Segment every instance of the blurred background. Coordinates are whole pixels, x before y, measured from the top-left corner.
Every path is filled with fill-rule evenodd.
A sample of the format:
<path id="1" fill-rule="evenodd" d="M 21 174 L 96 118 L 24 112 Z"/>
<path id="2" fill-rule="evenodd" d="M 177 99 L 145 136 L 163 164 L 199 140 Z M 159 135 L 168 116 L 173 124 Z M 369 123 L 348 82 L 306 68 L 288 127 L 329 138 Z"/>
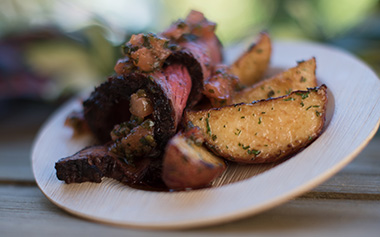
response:
<path id="1" fill-rule="evenodd" d="M 380 0 L 341 0 L 337 1 L 325 0 L 268 0 L 264 1 L 256 0 L 181 0 L 109 0 L 105 1 L 95 0 L 90 1 L 82 0 L 69 1 L 61 0 L 33 0 L 29 1 L 15 0 L 0 0 L 0 129 L 9 138 L 21 132 L 34 136 L 41 125 L 53 111 L 74 94 L 86 88 L 90 88 L 102 81 L 113 72 L 113 67 L 116 61 L 121 55 L 120 45 L 129 39 L 131 34 L 143 32 L 160 32 L 178 18 L 184 18 L 191 9 L 202 11 L 208 19 L 218 23 L 217 34 L 226 47 L 264 30 L 268 31 L 273 39 L 303 39 L 332 45 L 348 50 L 366 62 L 380 75 Z"/>

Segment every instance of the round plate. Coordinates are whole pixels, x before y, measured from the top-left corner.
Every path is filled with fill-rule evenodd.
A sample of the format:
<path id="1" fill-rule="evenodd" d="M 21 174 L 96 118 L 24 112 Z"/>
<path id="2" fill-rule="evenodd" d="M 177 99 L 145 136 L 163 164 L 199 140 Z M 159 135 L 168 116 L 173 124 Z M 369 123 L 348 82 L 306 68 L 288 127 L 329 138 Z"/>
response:
<path id="1" fill-rule="evenodd" d="M 308 147 L 287 161 L 275 166 L 262 166 L 247 178 L 234 182 L 205 189 L 182 192 L 157 192 L 132 189 L 114 180 L 106 178 L 100 183 L 65 184 L 56 178 L 54 166 L 58 159 L 71 155 L 93 142 L 91 137 L 85 136 L 74 138 L 71 129 L 63 126 L 65 118 L 73 109 L 80 108 L 80 99 L 71 100 L 52 116 L 41 130 L 35 142 L 32 157 L 33 170 L 37 184 L 45 195 L 55 204 L 65 210 L 76 215 L 100 222 L 126 226 L 146 228 L 182 228 L 197 227 L 226 222 L 258 213 L 278 205 L 317 186 L 337 172 L 352 160 L 364 147 L 374 135 L 379 125 L 380 111 L 380 82 L 375 73 L 360 61 L 351 55 L 331 47 L 305 42 L 276 42 L 273 46 L 271 68 L 276 70 L 289 68 L 295 66 L 297 60 L 306 60 L 315 56 L 317 63 L 317 77 L 320 84 L 326 84 L 329 91 L 329 109 L 327 113 L 328 122 L 322 135 Z M 240 176 L 238 167 L 231 175 Z"/>

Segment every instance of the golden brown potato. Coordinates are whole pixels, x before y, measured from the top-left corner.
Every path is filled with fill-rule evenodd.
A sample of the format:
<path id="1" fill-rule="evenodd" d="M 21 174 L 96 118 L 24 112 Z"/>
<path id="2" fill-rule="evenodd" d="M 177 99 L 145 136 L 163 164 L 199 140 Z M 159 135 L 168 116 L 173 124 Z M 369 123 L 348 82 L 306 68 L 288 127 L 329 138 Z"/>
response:
<path id="1" fill-rule="evenodd" d="M 185 115 L 185 122 L 191 125 L 200 127 L 206 135 L 205 138 L 206 145 L 216 154 L 233 161 L 245 163 L 261 163 L 278 161 L 290 156 L 309 144 L 320 135 L 324 125 L 327 99 L 326 93 L 327 87 L 323 85 L 319 88 L 308 89 L 307 91 L 296 91 L 286 96 L 259 101 L 251 104 L 240 104 L 228 106 L 221 108 L 198 111 L 188 111 Z"/>
<path id="2" fill-rule="evenodd" d="M 200 131 L 193 131 L 200 129 L 196 128 L 192 128 L 189 132 L 183 133 L 179 133 L 170 140 L 167 146 L 163 161 L 163 166 L 162 177 L 164 182 L 170 189 L 179 190 L 199 188 L 207 186 L 216 178 L 221 175 L 226 168 L 224 160 L 216 156 L 210 152 L 202 145 L 203 135 L 199 136 Z"/>
<path id="3" fill-rule="evenodd" d="M 256 44 L 254 44 L 242 55 L 231 65 L 231 73 L 239 77 L 240 83 L 244 85 L 249 86 L 255 83 L 261 79 L 264 75 L 268 67 L 271 55 L 271 43 L 270 38 L 268 34 L 263 32 L 258 40 Z"/>
<path id="4" fill-rule="evenodd" d="M 268 79 L 259 82 L 251 87 L 245 89 L 235 94 L 233 100 L 232 104 L 243 103 L 250 103 L 253 101 L 275 97 L 283 96 L 297 90 L 305 90 L 308 88 L 313 88 L 317 86 L 317 81 L 315 73 L 316 67 L 316 61 L 314 57 L 311 60 L 299 62 L 297 66 L 289 69 L 274 76 Z"/>

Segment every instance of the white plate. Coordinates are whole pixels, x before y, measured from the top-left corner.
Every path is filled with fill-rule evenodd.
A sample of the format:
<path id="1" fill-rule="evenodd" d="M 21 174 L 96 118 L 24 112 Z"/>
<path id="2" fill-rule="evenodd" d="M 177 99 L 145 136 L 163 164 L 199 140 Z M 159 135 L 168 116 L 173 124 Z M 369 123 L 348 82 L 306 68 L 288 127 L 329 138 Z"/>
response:
<path id="1" fill-rule="evenodd" d="M 278 205 L 313 188 L 333 175 L 346 165 L 360 152 L 373 136 L 379 126 L 380 110 L 380 82 L 375 73 L 360 61 L 351 55 L 331 47 L 305 42 L 275 42 L 271 64 L 272 68 L 286 69 L 295 66 L 297 60 L 308 59 L 314 56 L 317 61 L 317 76 L 320 84 L 324 83 L 328 86 L 329 96 L 328 124 L 320 137 L 306 149 L 287 161 L 275 166 L 258 166 L 247 171 L 247 166 L 234 167 L 234 172 L 230 172 L 233 181 L 222 181 L 228 184 L 207 189 L 172 193 L 135 190 L 110 179 L 104 179 L 101 184 L 87 183 L 66 185 L 56 178 L 54 164 L 60 158 L 71 155 L 85 146 L 91 144 L 91 137 L 72 138 L 72 130 L 63 126 L 65 117 L 72 109 L 81 107 L 78 99 L 69 102 L 53 115 L 40 132 L 35 142 L 32 158 L 33 170 L 37 184 L 45 195 L 56 205 L 76 215 L 100 222 L 126 226 L 146 228 L 184 228 L 210 225 L 234 220 L 258 213 Z M 245 173 L 249 173 L 242 180 L 237 182 Z"/>

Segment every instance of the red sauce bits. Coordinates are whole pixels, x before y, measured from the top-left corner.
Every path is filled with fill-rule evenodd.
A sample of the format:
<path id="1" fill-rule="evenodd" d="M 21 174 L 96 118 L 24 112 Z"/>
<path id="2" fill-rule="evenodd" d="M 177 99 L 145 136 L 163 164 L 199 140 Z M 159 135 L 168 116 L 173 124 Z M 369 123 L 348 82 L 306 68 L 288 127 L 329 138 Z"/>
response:
<path id="1" fill-rule="evenodd" d="M 158 36 L 152 33 L 142 34 L 132 35 L 129 42 L 126 43 L 123 47 L 123 52 L 126 58 L 119 59 L 117 63 L 114 68 L 115 72 L 119 75 L 129 73 L 136 69 L 142 72 L 150 72 L 155 70 L 161 68 L 163 64 L 167 58 L 171 53 L 171 49 L 168 49 L 168 44 L 169 40 Z"/>

